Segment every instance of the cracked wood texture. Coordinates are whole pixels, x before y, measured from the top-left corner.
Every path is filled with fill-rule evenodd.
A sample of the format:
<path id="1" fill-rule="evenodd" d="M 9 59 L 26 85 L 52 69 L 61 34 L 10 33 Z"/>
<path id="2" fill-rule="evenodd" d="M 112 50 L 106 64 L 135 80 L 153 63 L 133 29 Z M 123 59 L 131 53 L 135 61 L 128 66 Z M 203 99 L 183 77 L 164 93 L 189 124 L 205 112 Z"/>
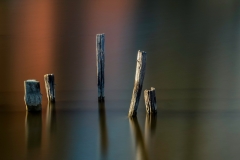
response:
<path id="1" fill-rule="evenodd" d="M 47 95 L 48 101 L 53 102 L 55 102 L 55 90 L 54 75 L 52 74 L 46 74 L 45 76 L 44 74 L 45 87 Z"/>
<path id="2" fill-rule="evenodd" d="M 26 110 L 30 111 L 28 112 L 41 111 L 42 106 L 41 108 L 42 95 L 40 91 L 40 85 L 39 81 L 33 80 L 28 80 L 24 81 L 25 94 L 24 98 L 26 106 Z"/>
<path id="3" fill-rule="evenodd" d="M 135 117 L 137 114 L 137 110 L 141 94 L 142 88 L 143 83 L 144 79 L 146 65 L 147 53 L 144 51 L 140 51 L 139 49 L 137 59 L 136 71 L 135 78 L 135 82 L 133 90 L 131 102 L 129 110 L 129 117 Z"/>
<path id="4" fill-rule="evenodd" d="M 97 77 L 98 93 L 98 97 L 99 101 L 103 101 L 104 99 L 104 74 L 105 58 L 105 35 L 104 33 L 102 34 L 97 34 L 96 37 L 96 51 L 97 67 Z"/>
<path id="5" fill-rule="evenodd" d="M 151 87 L 151 90 L 145 90 L 144 92 L 144 96 L 146 108 L 146 112 L 149 114 L 155 114 L 157 113 L 157 109 L 156 100 L 155 88 Z"/>

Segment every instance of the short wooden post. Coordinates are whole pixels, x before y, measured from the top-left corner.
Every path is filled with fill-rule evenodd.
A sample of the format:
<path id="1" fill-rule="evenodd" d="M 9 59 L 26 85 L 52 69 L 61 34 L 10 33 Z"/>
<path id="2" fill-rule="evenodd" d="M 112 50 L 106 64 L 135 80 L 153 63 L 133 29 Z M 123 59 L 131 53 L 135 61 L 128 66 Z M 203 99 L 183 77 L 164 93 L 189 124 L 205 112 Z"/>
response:
<path id="1" fill-rule="evenodd" d="M 55 88 L 54 79 L 54 75 L 52 74 L 45 74 L 44 77 L 46 91 L 48 99 L 50 102 L 55 102 Z"/>
<path id="2" fill-rule="evenodd" d="M 26 110 L 30 111 L 28 112 L 35 111 L 40 111 L 42 107 L 41 106 L 42 94 L 40 92 L 40 85 L 39 81 L 33 80 L 28 80 L 24 81 L 25 90 L 25 94 L 24 98 L 26 106 Z"/>
<path id="3" fill-rule="evenodd" d="M 131 102 L 129 110 L 129 117 L 135 117 L 137 114 L 137 110 L 141 94 L 142 88 L 143 83 L 144 79 L 146 65 L 147 53 L 144 51 L 140 51 L 139 49 L 138 53 L 137 60 L 136 70 L 135 79 L 134 89 L 133 90 Z"/>
<path id="4" fill-rule="evenodd" d="M 96 37 L 96 50 L 97 66 L 97 77 L 98 93 L 98 97 L 99 101 L 103 101 L 104 99 L 104 74 L 105 58 L 105 35 L 104 33 L 102 34 L 97 34 Z"/>
<path id="5" fill-rule="evenodd" d="M 156 114 L 157 112 L 156 96 L 155 92 L 155 88 L 151 87 L 151 90 L 145 90 L 144 92 L 144 96 L 145 100 L 146 110 L 148 114 Z"/>

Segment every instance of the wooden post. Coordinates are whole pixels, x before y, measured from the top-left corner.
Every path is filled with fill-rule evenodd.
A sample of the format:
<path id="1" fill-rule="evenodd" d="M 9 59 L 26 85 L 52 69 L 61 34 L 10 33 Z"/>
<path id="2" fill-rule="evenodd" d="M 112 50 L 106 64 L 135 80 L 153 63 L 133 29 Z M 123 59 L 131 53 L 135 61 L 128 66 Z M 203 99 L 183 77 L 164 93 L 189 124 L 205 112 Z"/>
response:
<path id="1" fill-rule="evenodd" d="M 25 94 L 24 98 L 26 106 L 26 110 L 30 111 L 28 112 L 35 111 L 41 111 L 41 106 L 42 94 L 40 92 L 40 85 L 39 81 L 33 80 L 27 80 L 25 81 L 24 82 L 25 90 Z"/>
<path id="2" fill-rule="evenodd" d="M 157 112 L 156 97 L 155 92 L 155 88 L 151 87 L 151 90 L 145 90 L 144 92 L 144 96 L 145 100 L 146 110 L 148 114 L 156 114 Z"/>
<path id="3" fill-rule="evenodd" d="M 136 69 L 135 80 L 134 88 L 133 90 L 131 102 L 129 110 L 129 117 L 135 117 L 137 114 L 137 110 L 141 94 L 142 88 L 143 83 L 144 79 L 146 65 L 147 53 L 139 50 L 138 52 L 137 61 Z"/>
<path id="4" fill-rule="evenodd" d="M 52 74 L 48 74 L 44 75 L 45 86 L 48 99 L 50 102 L 55 102 L 55 89 L 54 85 L 55 87 L 54 80 L 54 75 Z"/>
<path id="5" fill-rule="evenodd" d="M 98 97 L 99 101 L 103 101 L 104 99 L 104 74 L 105 58 L 105 35 L 104 33 L 102 34 L 97 34 L 96 37 L 96 50 L 97 66 L 97 77 L 98 93 Z"/>

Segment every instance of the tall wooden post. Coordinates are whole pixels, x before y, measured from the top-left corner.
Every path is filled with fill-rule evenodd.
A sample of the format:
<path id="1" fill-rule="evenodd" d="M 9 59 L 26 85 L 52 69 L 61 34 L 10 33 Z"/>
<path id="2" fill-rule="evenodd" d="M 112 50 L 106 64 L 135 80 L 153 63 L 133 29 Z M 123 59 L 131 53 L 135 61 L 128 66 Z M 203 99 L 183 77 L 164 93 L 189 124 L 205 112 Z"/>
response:
<path id="1" fill-rule="evenodd" d="M 24 81 L 25 90 L 25 94 L 24 98 L 26 106 L 26 110 L 31 111 L 29 112 L 34 111 L 41 111 L 42 106 L 41 108 L 42 95 L 40 91 L 40 85 L 39 81 L 33 80 L 28 80 Z"/>
<path id="2" fill-rule="evenodd" d="M 104 33 L 102 34 L 97 34 L 96 37 L 96 50 L 97 66 L 97 77 L 98 93 L 98 97 L 99 101 L 103 101 L 104 99 L 104 74 L 105 58 L 105 35 Z"/>
<path id="3" fill-rule="evenodd" d="M 146 66 L 147 54 L 145 51 L 140 51 L 139 49 L 137 59 L 136 71 L 135 78 L 135 82 L 133 90 L 131 102 L 129 110 L 129 117 L 135 117 L 137 114 L 137 110 L 141 94 L 143 82 L 144 80 L 145 70 Z"/>

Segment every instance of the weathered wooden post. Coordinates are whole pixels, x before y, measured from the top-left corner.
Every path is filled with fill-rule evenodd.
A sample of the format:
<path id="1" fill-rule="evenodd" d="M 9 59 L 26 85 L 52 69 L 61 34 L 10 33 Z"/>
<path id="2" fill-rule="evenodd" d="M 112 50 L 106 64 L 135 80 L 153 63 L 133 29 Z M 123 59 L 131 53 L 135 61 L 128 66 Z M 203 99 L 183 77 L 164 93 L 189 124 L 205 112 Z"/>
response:
<path id="1" fill-rule="evenodd" d="M 129 117 L 135 117 L 137 114 L 137 110 L 141 94 L 142 88 L 143 83 L 144 79 L 146 65 L 147 53 L 144 51 L 140 51 L 139 49 L 138 53 L 137 60 L 136 70 L 135 79 L 134 89 L 133 90 L 131 102 L 129 110 Z"/>
<path id="2" fill-rule="evenodd" d="M 145 100 L 146 110 L 148 114 L 156 114 L 157 112 L 156 96 L 155 92 L 155 88 L 151 87 L 151 90 L 145 90 L 144 92 L 144 96 Z"/>
<path id="3" fill-rule="evenodd" d="M 54 85 L 55 87 L 54 80 L 54 75 L 52 74 L 45 74 L 44 77 L 46 91 L 48 99 L 50 102 L 55 102 L 55 90 Z"/>
<path id="4" fill-rule="evenodd" d="M 28 80 L 24 81 L 25 90 L 25 94 L 24 98 L 26 106 L 26 110 L 30 111 L 28 112 L 35 111 L 40 111 L 42 107 L 41 106 L 42 95 L 40 91 L 40 85 L 39 81 L 33 80 Z"/>
<path id="5" fill-rule="evenodd" d="M 105 58 L 105 35 L 104 33 L 102 34 L 97 34 L 96 37 L 96 50 L 97 66 L 97 77 L 98 93 L 98 99 L 99 101 L 103 101 L 104 99 L 104 74 Z"/>

